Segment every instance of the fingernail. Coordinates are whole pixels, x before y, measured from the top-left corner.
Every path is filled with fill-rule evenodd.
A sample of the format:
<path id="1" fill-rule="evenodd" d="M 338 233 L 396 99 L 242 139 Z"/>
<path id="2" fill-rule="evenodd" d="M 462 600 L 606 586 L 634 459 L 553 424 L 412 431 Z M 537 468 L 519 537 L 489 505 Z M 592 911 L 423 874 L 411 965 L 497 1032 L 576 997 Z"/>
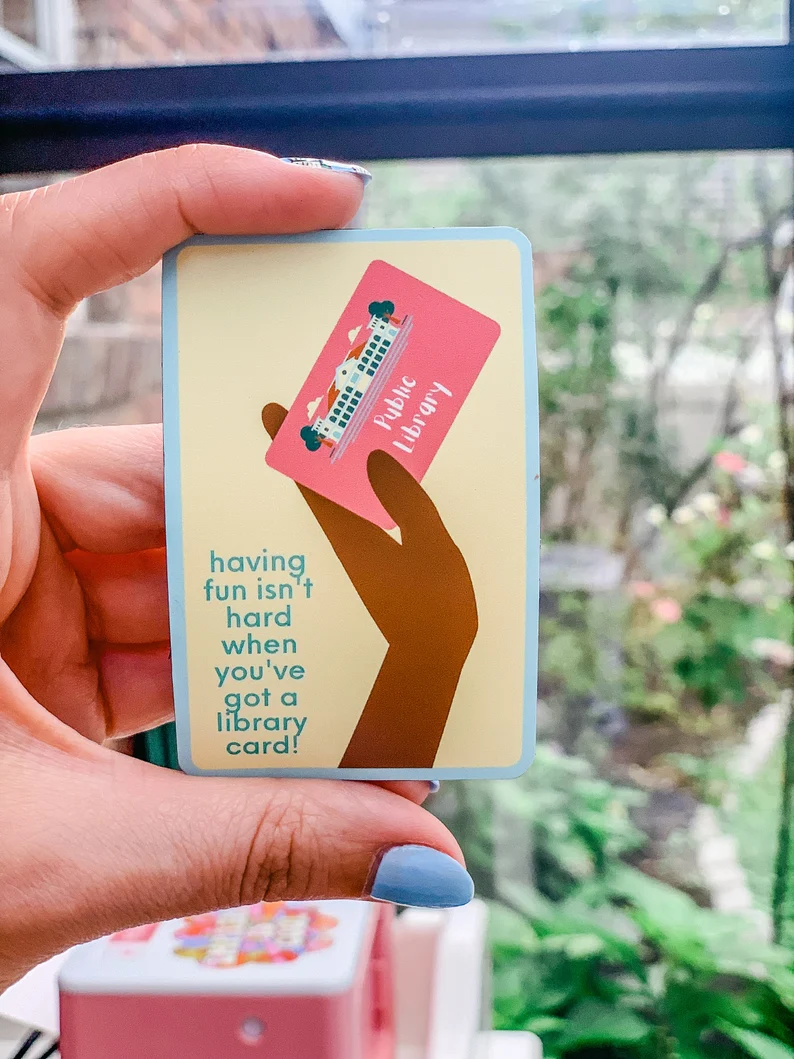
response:
<path id="1" fill-rule="evenodd" d="M 362 181 L 366 187 L 372 179 L 372 175 L 366 168 L 356 165 L 315 158 L 285 157 L 281 161 L 289 164 L 312 168 L 318 168 L 341 173 L 357 175 Z"/>
<path id="2" fill-rule="evenodd" d="M 437 780 L 428 781 L 428 783 L 430 794 L 436 794 L 440 789 L 441 783 Z"/>
<path id="3" fill-rule="evenodd" d="M 403 846 L 390 849 L 383 856 L 377 868 L 369 893 L 374 899 L 398 905 L 431 908 L 443 908 L 456 907 L 468 904 L 474 896 L 474 884 L 467 871 L 451 857 L 432 848 L 420 846 Z"/>

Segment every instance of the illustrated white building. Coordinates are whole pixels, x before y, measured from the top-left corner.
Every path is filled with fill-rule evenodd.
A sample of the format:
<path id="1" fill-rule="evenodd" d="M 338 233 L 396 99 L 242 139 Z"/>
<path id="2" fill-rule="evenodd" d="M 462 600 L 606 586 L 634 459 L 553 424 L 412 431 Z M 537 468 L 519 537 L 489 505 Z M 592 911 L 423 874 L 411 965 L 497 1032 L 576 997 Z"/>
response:
<path id="1" fill-rule="evenodd" d="M 310 426 L 320 441 L 334 445 L 341 439 L 362 398 L 370 386 L 393 342 L 400 332 L 400 322 L 392 316 L 385 317 L 372 315 L 366 327 L 371 333 L 367 340 L 350 351 L 345 359 L 336 369 L 334 382 L 327 392 L 327 399 L 323 399 L 324 411 L 321 404 L 321 413 Z"/>

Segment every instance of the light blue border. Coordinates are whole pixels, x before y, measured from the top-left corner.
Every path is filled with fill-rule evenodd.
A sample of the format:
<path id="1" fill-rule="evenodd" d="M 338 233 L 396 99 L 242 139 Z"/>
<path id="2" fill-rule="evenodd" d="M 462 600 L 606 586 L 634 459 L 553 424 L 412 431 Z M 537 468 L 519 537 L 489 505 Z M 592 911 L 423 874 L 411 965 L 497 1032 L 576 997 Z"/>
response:
<path id="1" fill-rule="evenodd" d="M 531 245 L 523 233 L 508 227 L 475 228 L 371 230 L 347 230 L 278 237 L 226 236 L 195 236 L 165 254 L 163 265 L 163 405 L 164 429 L 166 532 L 172 665 L 179 763 L 182 769 L 191 775 L 305 777 L 369 780 L 382 779 L 444 780 L 513 778 L 526 772 L 535 755 L 537 682 L 540 494 L 539 432 L 536 346 Z M 537 527 L 539 535 L 528 535 L 526 565 L 526 623 L 523 754 L 513 766 L 498 768 L 393 769 L 237 769 L 203 770 L 192 761 L 188 700 L 182 531 L 181 468 L 178 386 L 177 261 L 180 252 L 188 246 L 306 242 L 339 243 L 456 240 L 510 240 L 520 249 L 524 320 L 525 405 L 526 409 L 527 526 L 530 531 Z"/>

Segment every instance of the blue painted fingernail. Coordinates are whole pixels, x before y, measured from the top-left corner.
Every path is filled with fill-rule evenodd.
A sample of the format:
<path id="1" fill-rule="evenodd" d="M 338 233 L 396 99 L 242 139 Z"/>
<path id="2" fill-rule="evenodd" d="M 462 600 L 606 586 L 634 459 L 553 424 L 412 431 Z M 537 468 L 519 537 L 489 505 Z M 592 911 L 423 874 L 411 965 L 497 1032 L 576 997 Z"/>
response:
<path id="1" fill-rule="evenodd" d="M 451 857 L 432 848 L 420 846 L 394 847 L 386 852 L 379 863 L 370 892 L 374 899 L 404 906 L 435 908 L 457 907 L 468 904 L 474 896 L 474 884 L 467 871 Z"/>
<path id="2" fill-rule="evenodd" d="M 427 781 L 431 794 L 436 794 L 440 789 L 441 783 L 437 780 Z"/>
<path id="3" fill-rule="evenodd" d="M 363 182 L 366 187 L 372 179 L 372 174 L 365 168 L 357 165 L 314 158 L 292 157 L 283 157 L 281 161 L 289 164 L 312 168 L 321 169 L 358 176 Z"/>

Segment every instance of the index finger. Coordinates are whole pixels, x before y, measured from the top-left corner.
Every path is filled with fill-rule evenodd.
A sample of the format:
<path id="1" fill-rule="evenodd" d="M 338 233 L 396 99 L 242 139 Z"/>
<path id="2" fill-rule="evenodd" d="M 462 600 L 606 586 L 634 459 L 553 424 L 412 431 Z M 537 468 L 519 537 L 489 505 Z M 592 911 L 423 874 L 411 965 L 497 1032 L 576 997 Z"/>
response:
<path id="1" fill-rule="evenodd" d="M 367 474 L 374 492 L 385 509 L 399 527 L 403 543 L 415 530 L 424 535 L 431 533 L 447 537 L 447 532 L 434 504 L 422 487 L 399 462 L 384 451 L 376 450 L 368 455 Z M 355 528 L 357 537 L 364 533 L 376 533 L 379 543 L 383 535 L 368 522 L 310 491 L 299 487 L 333 544 L 336 537 L 341 537 L 341 543 L 350 529 Z M 286 408 L 272 402 L 262 409 L 262 422 L 273 441 L 288 415 Z M 341 524 L 342 534 L 334 533 L 338 523 L 346 520 L 350 525 Z M 355 553 L 359 552 L 359 541 L 355 546 Z M 329 521 L 329 511 L 334 517 Z"/>
<path id="2" fill-rule="evenodd" d="M 401 463 L 385 451 L 375 450 L 368 456 L 367 471 L 371 486 L 382 505 L 400 529 L 401 538 L 404 545 L 415 535 L 427 543 L 430 537 L 447 540 L 449 536 L 435 505 L 422 486 Z"/>
<path id="3" fill-rule="evenodd" d="M 359 592 L 363 591 L 370 567 L 377 568 L 383 557 L 399 547 L 398 543 L 376 525 L 327 498 L 300 484 L 296 483 L 309 508 L 322 529 L 332 548 Z M 288 414 L 285 408 L 272 402 L 262 409 L 262 423 L 273 441 Z"/>

